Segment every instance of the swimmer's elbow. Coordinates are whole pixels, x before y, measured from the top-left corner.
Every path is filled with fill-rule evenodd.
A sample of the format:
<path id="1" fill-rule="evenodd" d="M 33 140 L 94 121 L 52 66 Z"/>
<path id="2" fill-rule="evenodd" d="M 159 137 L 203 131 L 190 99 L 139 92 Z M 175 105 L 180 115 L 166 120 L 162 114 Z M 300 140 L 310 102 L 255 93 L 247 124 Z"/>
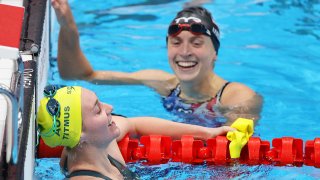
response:
<path id="1" fill-rule="evenodd" d="M 89 80 L 94 77 L 94 72 L 92 71 L 83 73 L 71 70 L 67 71 L 60 71 L 59 73 L 61 78 L 65 80 Z"/>
<path id="2" fill-rule="evenodd" d="M 251 107 L 253 110 L 253 112 L 256 112 L 257 115 L 258 113 L 260 118 L 260 114 L 262 110 L 263 104 L 263 96 L 259 95 L 261 94 L 256 93 L 252 99 L 251 106 Z"/>
<path id="3" fill-rule="evenodd" d="M 61 78 L 65 80 L 72 80 L 76 78 L 74 76 L 69 74 L 70 73 L 61 72 L 59 73 Z"/>

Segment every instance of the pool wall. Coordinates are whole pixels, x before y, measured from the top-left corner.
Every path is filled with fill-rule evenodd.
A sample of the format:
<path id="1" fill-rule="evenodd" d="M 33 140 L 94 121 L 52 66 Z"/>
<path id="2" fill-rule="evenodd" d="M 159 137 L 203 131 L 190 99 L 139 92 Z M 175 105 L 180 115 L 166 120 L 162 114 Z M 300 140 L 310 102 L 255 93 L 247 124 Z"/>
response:
<path id="1" fill-rule="evenodd" d="M 20 38 L 18 55 L 20 60 L 22 60 L 23 71 L 21 73 L 22 82 L 17 84 L 23 88 L 23 93 L 16 97 L 21 104 L 17 120 L 17 128 L 7 128 L 9 120 L 16 121 L 7 114 L 13 107 L 3 99 L 1 106 L 0 114 L 2 118 L 0 120 L 3 128 L 0 129 L 3 136 L 1 136 L 1 159 L 0 164 L 1 168 L 0 175 L 0 179 L 34 179 L 35 154 L 36 138 L 36 133 L 35 116 L 36 108 L 42 93 L 39 93 L 47 83 L 47 75 L 49 63 L 49 56 L 50 48 L 49 44 L 50 24 L 49 16 L 50 10 L 50 1 L 40 0 L 30 0 L 0 1 L 1 4 L 24 7 L 24 14 Z M 6 61 L 0 57 L 2 62 L 0 66 L 1 71 L 0 82 L 8 84 L 8 86 L 12 86 L 12 78 L 10 78 L 16 74 L 16 60 L 13 58 Z M 10 143 L 5 137 L 12 131 L 17 133 L 17 161 L 9 161 L 5 159 L 8 153 L 8 147 Z M 7 62 L 14 64 L 9 67 Z M 1 17 L 6 18 L 10 19 L 10 17 Z"/>

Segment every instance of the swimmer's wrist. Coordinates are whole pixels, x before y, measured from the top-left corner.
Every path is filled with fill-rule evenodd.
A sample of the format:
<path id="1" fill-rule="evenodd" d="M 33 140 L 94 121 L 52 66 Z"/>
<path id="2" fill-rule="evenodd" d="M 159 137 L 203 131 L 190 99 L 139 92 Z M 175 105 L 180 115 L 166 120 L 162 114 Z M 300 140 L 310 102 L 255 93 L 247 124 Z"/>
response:
<path id="1" fill-rule="evenodd" d="M 204 127 L 203 133 L 200 139 L 202 140 L 206 140 L 205 141 L 213 137 L 213 133 L 212 133 L 214 129 L 215 128 L 210 128 Z"/>

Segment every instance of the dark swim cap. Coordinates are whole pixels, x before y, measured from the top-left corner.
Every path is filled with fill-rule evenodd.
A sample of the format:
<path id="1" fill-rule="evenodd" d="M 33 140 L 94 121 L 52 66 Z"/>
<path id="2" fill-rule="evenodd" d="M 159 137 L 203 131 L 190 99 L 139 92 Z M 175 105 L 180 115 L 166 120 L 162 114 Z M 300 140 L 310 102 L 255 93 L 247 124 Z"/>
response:
<path id="1" fill-rule="evenodd" d="M 205 35 L 210 36 L 212 42 L 215 50 L 217 54 L 220 46 L 220 40 L 219 42 L 220 32 L 218 27 L 214 22 L 210 12 L 206 9 L 202 7 L 188 7 L 190 8 L 186 8 L 181 11 L 177 13 L 177 15 L 171 23 L 168 29 L 168 37 L 169 35 L 169 29 L 171 25 L 178 24 L 191 24 L 195 23 L 205 25 L 203 26 L 207 29 L 206 33 L 202 33 Z"/>

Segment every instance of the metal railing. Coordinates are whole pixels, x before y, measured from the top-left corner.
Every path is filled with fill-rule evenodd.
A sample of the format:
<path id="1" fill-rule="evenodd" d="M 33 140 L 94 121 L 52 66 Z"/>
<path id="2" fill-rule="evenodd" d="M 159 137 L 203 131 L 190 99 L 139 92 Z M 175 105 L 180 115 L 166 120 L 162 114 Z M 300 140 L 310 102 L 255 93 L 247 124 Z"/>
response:
<path id="1" fill-rule="evenodd" d="M 24 90 L 23 86 L 24 82 L 23 74 L 24 68 L 21 58 L 18 58 L 17 62 L 18 64 L 18 68 L 16 72 L 12 75 L 10 87 L 0 83 L 0 94 L 4 96 L 7 102 L 7 106 L 6 127 L 6 161 L 11 163 L 16 164 L 18 159 L 18 152 L 19 136 L 18 138 L 19 131 L 19 127 L 18 129 L 19 124 L 22 120 Z"/>

